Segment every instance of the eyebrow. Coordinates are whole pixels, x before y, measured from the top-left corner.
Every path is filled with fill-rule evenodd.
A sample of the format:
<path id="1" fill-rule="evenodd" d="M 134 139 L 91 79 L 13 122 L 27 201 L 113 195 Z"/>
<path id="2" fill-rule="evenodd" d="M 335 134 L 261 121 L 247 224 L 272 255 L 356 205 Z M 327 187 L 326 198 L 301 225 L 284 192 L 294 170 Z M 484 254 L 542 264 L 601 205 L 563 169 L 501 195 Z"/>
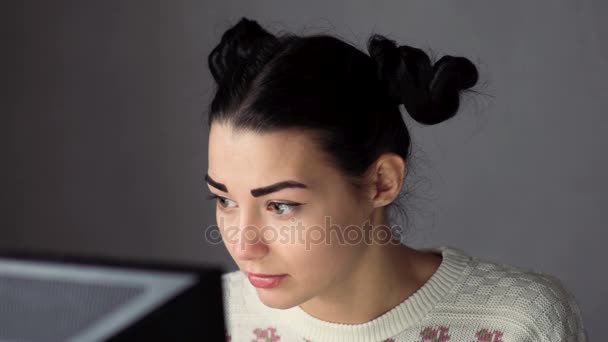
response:
<path id="1" fill-rule="evenodd" d="M 253 197 L 259 197 L 288 188 L 308 188 L 308 186 L 300 182 L 290 180 L 275 183 L 268 186 L 252 189 L 251 193 Z M 205 178 L 208 184 L 219 190 L 224 192 L 228 192 L 227 186 L 214 180 L 206 173 Z"/>

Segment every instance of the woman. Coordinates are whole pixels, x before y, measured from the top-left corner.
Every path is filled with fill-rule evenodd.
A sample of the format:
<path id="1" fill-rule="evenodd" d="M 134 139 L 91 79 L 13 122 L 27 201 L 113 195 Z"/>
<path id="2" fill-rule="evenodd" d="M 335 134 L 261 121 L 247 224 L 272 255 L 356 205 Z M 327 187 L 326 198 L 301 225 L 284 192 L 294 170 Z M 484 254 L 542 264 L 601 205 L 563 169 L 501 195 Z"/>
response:
<path id="1" fill-rule="evenodd" d="M 348 43 L 327 35 L 298 36 L 289 34 L 276 36 L 263 29 L 257 22 L 244 18 L 225 32 L 207 60 L 218 88 L 209 108 L 209 168 L 205 181 L 217 202 L 216 217 L 224 244 L 240 269 L 223 275 L 228 339 L 232 341 L 510 341 L 586 341 L 580 310 L 570 292 L 553 276 L 476 258 L 455 247 L 445 246 L 417 250 L 401 243 L 401 232 L 388 222 L 389 212 L 405 193 L 404 180 L 409 169 L 410 137 L 398 105 L 403 104 L 408 114 L 419 123 L 430 125 L 442 122 L 457 114 L 460 93 L 473 87 L 478 81 L 477 69 L 467 58 L 446 56 L 433 64 L 422 50 L 396 43 L 380 35 L 371 35 L 367 45 L 369 56 Z"/>

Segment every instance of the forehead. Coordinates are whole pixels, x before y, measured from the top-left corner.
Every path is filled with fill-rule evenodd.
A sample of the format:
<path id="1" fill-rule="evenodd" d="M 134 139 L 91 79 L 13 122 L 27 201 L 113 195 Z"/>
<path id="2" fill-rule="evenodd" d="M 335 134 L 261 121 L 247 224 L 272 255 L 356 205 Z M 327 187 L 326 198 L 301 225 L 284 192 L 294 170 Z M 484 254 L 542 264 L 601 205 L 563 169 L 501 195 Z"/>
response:
<path id="1" fill-rule="evenodd" d="M 214 123 L 211 127 L 209 137 L 209 174 L 227 182 L 239 179 L 247 179 L 251 182 L 262 185 L 269 181 L 278 181 L 285 177 L 296 177 L 302 180 L 310 180 L 320 173 L 334 172 L 327 164 L 324 155 L 314 142 L 311 132 L 303 130 L 281 130 L 262 134 L 251 131 L 235 131 L 230 125 Z"/>

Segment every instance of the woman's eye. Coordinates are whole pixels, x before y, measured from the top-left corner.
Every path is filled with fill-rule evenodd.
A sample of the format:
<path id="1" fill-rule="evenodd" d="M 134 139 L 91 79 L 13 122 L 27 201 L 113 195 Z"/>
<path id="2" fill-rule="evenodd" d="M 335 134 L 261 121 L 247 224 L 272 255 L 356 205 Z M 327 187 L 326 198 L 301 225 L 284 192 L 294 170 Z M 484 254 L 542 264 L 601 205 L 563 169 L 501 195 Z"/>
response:
<path id="1" fill-rule="evenodd" d="M 222 207 L 224 208 L 228 208 L 228 207 L 226 203 L 231 201 L 226 198 L 213 194 L 208 196 L 208 199 L 216 199 L 218 204 Z"/>
<path id="2" fill-rule="evenodd" d="M 301 205 L 301 203 L 289 203 L 275 202 L 271 202 L 269 206 L 280 216 L 284 216 L 292 212 L 297 207 Z M 223 208 L 230 208 L 229 202 L 233 202 L 232 201 L 224 197 L 213 194 L 208 196 L 208 199 L 212 200 L 215 199 L 217 203 Z"/>
<path id="3" fill-rule="evenodd" d="M 285 215 L 289 213 L 295 209 L 295 208 L 301 204 L 297 203 L 292 204 L 288 203 L 273 202 L 269 205 L 273 208 L 277 210 L 278 215 Z"/>

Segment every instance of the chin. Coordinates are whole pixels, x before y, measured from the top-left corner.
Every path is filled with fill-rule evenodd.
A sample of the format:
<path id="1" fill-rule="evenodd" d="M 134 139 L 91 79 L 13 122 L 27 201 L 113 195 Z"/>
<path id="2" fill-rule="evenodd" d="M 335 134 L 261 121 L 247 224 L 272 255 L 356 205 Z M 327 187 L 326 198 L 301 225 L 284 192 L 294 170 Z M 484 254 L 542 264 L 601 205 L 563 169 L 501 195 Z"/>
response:
<path id="1" fill-rule="evenodd" d="M 276 309 L 288 309 L 302 303 L 295 298 L 279 291 L 270 291 L 263 289 L 256 289 L 258 296 L 260 300 L 265 306 Z"/>

